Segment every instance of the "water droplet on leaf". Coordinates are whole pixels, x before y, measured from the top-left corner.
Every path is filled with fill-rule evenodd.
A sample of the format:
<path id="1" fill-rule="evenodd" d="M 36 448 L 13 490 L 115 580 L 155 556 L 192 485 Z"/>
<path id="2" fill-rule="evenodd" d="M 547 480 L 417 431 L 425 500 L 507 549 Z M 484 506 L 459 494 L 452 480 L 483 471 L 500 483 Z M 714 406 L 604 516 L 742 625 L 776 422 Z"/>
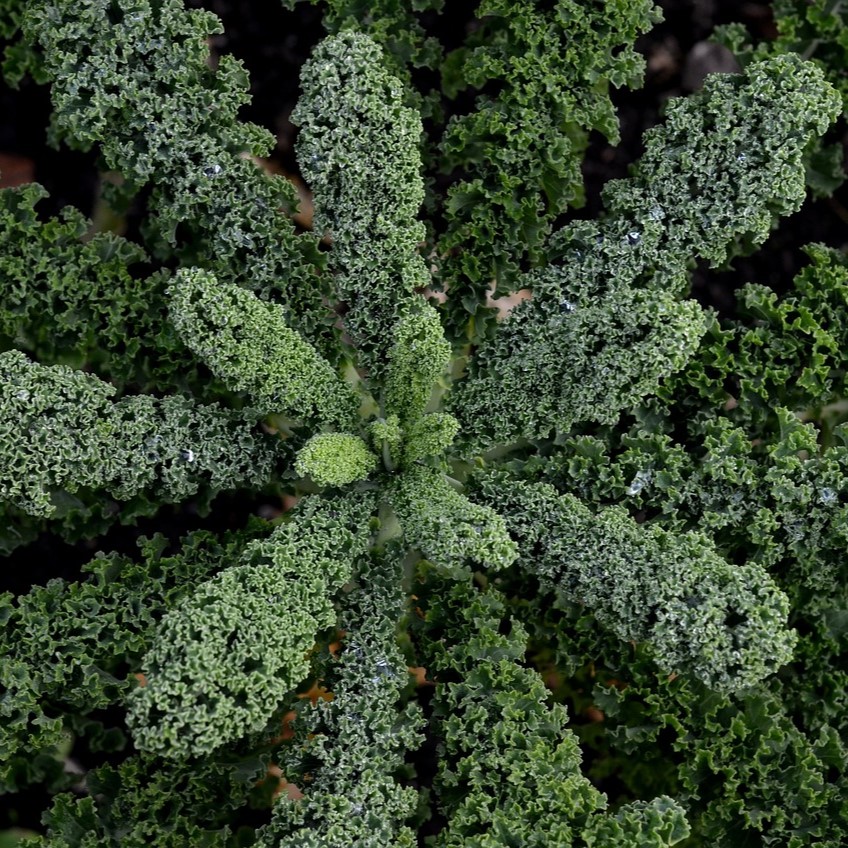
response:
<path id="1" fill-rule="evenodd" d="M 818 499 L 821 504 L 826 505 L 831 505 L 837 501 L 837 496 L 834 490 L 828 487 L 825 487 L 820 490 Z"/>
<path id="2" fill-rule="evenodd" d="M 627 495 L 635 495 L 640 493 L 650 482 L 652 476 L 650 470 L 641 470 L 636 473 L 627 490 Z"/>
<path id="3" fill-rule="evenodd" d="M 395 676 L 395 672 L 389 660 L 385 658 L 380 658 L 375 664 L 375 671 L 377 676 L 372 679 L 372 682 L 378 682 L 380 678 L 393 677 Z"/>
<path id="4" fill-rule="evenodd" d="M 577 306 L 572 302 L 568 300 L 563 300 L 560 304 L 560 314 L 570 314 L 574 312 Z"/>

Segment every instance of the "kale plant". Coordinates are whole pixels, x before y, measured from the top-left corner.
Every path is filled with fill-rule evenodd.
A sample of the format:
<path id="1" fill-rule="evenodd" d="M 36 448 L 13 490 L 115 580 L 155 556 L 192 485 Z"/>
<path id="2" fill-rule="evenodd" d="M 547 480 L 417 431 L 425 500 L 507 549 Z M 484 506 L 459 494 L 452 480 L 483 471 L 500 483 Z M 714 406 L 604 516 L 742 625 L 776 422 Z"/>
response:
<path id="1" fill-rule="evenodd" d="M 805 199 L 808 154 L 843 109 L 822 69 L 787 51 L 751 58 L 742 74 L 710 76 L 701 92 L 670 102 L 629 176 L 606 185 L 600 217 L 561 219 L 584 199 L 580 168 L 592 130 L 618 140 L 610 87 L 638 85 L 645 65 L 632 43 L 660 17 L 650 3 L 482 0 L 469 40 L 449 53 L 425 30 L 441 2 L 328 2 L 324 38 L 301 71 L 296 159 L 315 200 L 312 230 L 297 231 L 293 185 L 259 167 L 274 142 L 267 130 L 239 121 L 248 77 L 232 56 L 208 61 L 218 19 L 173 0 L 43 0 L 3 6 L 8 84 L 30 77 L 52 88 L 51 142 L 96 152 L 107 180 L 102 201 L 119 214 L 142 208 L 143 222 L 132 239 L 92 228 L 75 209 L 49 219 L 35 208 L 46 192 L 35 184 L 0 190 L 0 547 L 19 557 L 35 539 L 95 545 L 115 526 L 160 521 L 178 506 L 207 512 L 221 492 L 288 497 L 293 508 L 228 531 L 142 537 L 136 556 L 99 551 L 74 582 L 58 578 L 0 598 L 0 785 L 7 796 L 42 786 L 54 796 L 30 847 L 242 846 L 323 848 L 569 846 L 842 846 L 848 837 L 846 700 L 848 437 L 846 418 L 848 261 L 820 245 L 786 297 L 750 284 L 726 321 L 688 297 L 695 262 L 715 268 L 757 248 Z M 522 292 L 507 309 L 498 297 Z"/>

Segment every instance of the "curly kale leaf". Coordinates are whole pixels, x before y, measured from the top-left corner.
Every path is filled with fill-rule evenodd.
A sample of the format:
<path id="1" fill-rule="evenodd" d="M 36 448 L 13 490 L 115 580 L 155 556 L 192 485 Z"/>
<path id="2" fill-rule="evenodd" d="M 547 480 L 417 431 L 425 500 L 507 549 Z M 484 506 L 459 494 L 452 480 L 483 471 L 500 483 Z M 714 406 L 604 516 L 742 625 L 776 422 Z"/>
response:
<path id="1" fill-rule="evenodd" d="M 295 464 L 295 469 L 301 476 L 310 476 L 314 482 L 321 486 L 338 487 L 347 485 L 353 482 L 366 479 L 375 468 L 378 460 L 375 454 L 370 451 L 367 444 L 358 436 L 334 433 L 321 433 L 311 438 L 299 452 Z"/>
<path id="2" fill-rule="evenodd" d="M 162 536 L 140 541 L 140 562 L 116 554 L 98 556 L 82 569 L 91 576 L 75 584 L 54 578 L 44 587 L 36 586 L 13 602 L 8 595 L 2 599 L 0 645 L 5 660 L 0 671 L 0 784 L 12 791 L 36 779 L 42 753 L 49 753 L 67 738 L 70 717 L 87 714 L 119 702 L 138 684 L 129 672 L 140 668 L 142 658 L 153 641 L 161 617 L 197 586 L 228 565 L 250 539 L 264 531 L 264 525 L 251 527 L 222 540 L 203 532 L 184 538 L 180 551 L 165 555 L 166 541 Z M 123 746 L 123 735 L 113 728 L 111 744 Z"/>
<path id="3" fill-rule="evenodd" d="M 519 844 L 534 848 L 550 846 L 597 846 L 617 844 L 603 840 L 617 836 L 623 844 L 650 848 L 674 845 L 689 834 L 683 809 L 668 797 L 626 805 L 614 816 L 603 813 L 607 800 L 581 772 L 581 754 L 576 735 L 567 727 L 568 715 L 562 704 L 552 703 L 540 674 L 523 666 L 527 634 L 519 622 L 508 618 L 503 598 L 493 586 L 481 593 L 469 585 L 454 583 L 421 571 L 422 585 L 417 588 L 424 619 L 416 625 L 427 666 L 437 682 L 433 711 L 433 732 L 442 738 L 436 788 L 440 805 L 449 820 L 435 843 L 442 848 L 499 848 Z"/>
<path id="4" fill-rule="evenodd" d="M 183 386 L 190 382 L 193 389 L 202 390 L 202 383 L 184 367 L 185 350 L 164 318 L 165 312 L 164 288 L 167 277 L 163 272 L 140 278 L 136 269 L 147 257 L 137 245 L 106 232 L 87 238 L 88 222 L 76 211 L 67 206 L 59 218 L 40 222 L 34 205 L 48 194 L 41 186 L 34 184 L 0 190 L 0 332 L 19 346 L 26 346 L 40 361 L 69 363 L 69 359 L 89 365 L 120 387 L 132 382 L 146 389 Z"/>
<path id="5" fill-rule="evenodd" d="M 594 298 L 566 296 L 555 306 L 538 304 L 524 309 L 519 306 L 504 324 L 494 342 L 479 349 L 466 381 L 456 385 L 447 403 L 461 423 L 460 438 L 467 450 L 480 450 L 524 438 L 548 438 L 582 421 L 613 423 L 623 410 L 657 390 L 662 378 L 683 367 L 696 350 L 707 325 L 700 307 L 692 301 L 678 301 L 667 291 L 621 287 Z M 549 282 L 554 272 L 547 272 Z"/>
<path id="6" fill-rule="evenodd" d="M 400 783 L 404 753 L 420 746 L 421 708 L 412 703 L 402 707 L 402 693 L 409 679 L 406 662 L 397 642 L 399 621 L 405 611 L 406 599 L 401 587 L 402 551 L 394 549 L 386 554 L 363 558 L 353 572 L 357 584 L 340 602 L 339 625 L 345 630 L 341 650 L 327 665 L 323 682 L 333 697 L 302 703 L 296 715 L 294 744 L 285 751 L 281 767 L 288 778 L 320 766 L 310 783 L 304 785 L 304 797 L 297 801 L 282 797 L 277 801 L 271 822 L 264 830 L 259 844 L 264 848 L 343 848 L 354 844 L 366 848 L 414 848 L 416 836 L 407 823 L 417 809 L 417 791 Z"/>
<path id="7" fill-rule="evenodd" d="M 416 248 L 424 238 L 424 225 L 416 218 L 424 196 L 419 147 L 423 130 L 419 114 L 405 105 L 402 82 L 383 68 L 381 47 L 363 33 L 347 32 L 323 40 L 301 72 L 302 95 L 291 119 L 301 127 L 297 150 L 301 170 L 314 191 L 316 230 L 327 232 L 332 239 L 331 263 L 338 298 L 345 303 L 345 326 L 355 343 L 360 360 L 375 382 L 382 375 L 393 327 L 410 302 L 415 289 L 429 284 L 429 270 Z"/>
<path id="8" fill-rule="evenodd" d="M 514 309 L 493 338 L 482 343 L 472 363 L 470 376 L 455 389 L 449 403 L 475 449 L 521 438 L 548 438 L 582 420 L 610 422 L 641 395 L 656 391 L 663 377 L 680 369 L 692 355 L 705 325 L 695 304 L 674 302 L 672 296 L 685 290 L 687 266 L 699 257 L 720 265 L 741 246 L 763 242 L 776 216 L 797 210 L 805 194 L 802 153 L 809 140 L 822 133 L 839 111 L 839 99 L 818 70 L 790 55 L 750 66 L 746 76 L 713 75 L 700 94 L 671 103 L 664 124 L 646 133 L 646 151 L 629 179 L 609 183 L 604 192 L 609 214 L 600 224 L 579 222 L 565 228 L 555 237 L 562 261 L 527 277 L 533 296 Z M 579 318 L 581 308 L 593 310 L 576 336 L 567 318 Z M 606 352 L 609 325 L 616 328 L 611 351 Z M 601 352 L 597 371 L 592 353 Z"/>
<path id="9" fill-rule="evenodd" d="M 263 156 L 273 147 L 273 134 L 255 125 L 240 123 L 237 112 L 247 100 L 248 79 L 243 65 L 232 56 L 221 56 L 213 70 L 209 61 L 209 39 L 222 31 L 220 21 L 208 11 L 186 10 L 180 1 L 115 3 L 110 0 L 41 0 L 28 4 L 21 26 L 27 44 L 39 53 L 42 73 L 50 81 L 53 104 L 52 139 L 85 149 L 98 144 L 106 167 L 120 172 L 126 182 L 112 202 L 123 201 L 146 186 L 152 187 L 145 235 L 153 253 L 163 259 L 175 252 L 183 263 L 203 266 L 222 280 L 253 288 L 266 296 L 283 288 L 298 329 L 311 332 L 324 352 L 337 350 L 316 270 L 323 265 L 314 236 L 296 236 L 287 212 L 295 208 L 295 191 L 283 177 L 266 175 L 246 154 Z"/>
<path id="10" fill-rule="evenodd" d="M 82 797 L 59 794 L 42 819 L 48 830 L 46 836 L 23 842 L 29 848 L 146 848 L 151 845 L 163 848 L 225 848 L 232 843 L 232 830 L 228 823 L 232 813 L 246 803 L 252 784 L 262 776 L 263 767 L 258 755 L 234 750 L 228 758 L 174 762 L 144 754 L 131 756 L 118 766 L 104 765 L 89 771 L 86 777 L 87 793 Z"/>
<path id="11" fill-rule="evenodd" d="M 203 406 L 179 396 L 158 399 L 147 395 L 129 396 L 113 402 L 115 388 L 93 376 L 60 365 L 44 366 L 31 362 L 22 352 L 12 350 L 0 355 L 0 497 L 33 515 L 48 517 L 57 512 L 57 496 L 86 488 L 106 492 L 119 500 L 127 500 L 144 491 L 155 490 L 164 501 L 179 501 L 191 496 L 205 483 L 217 491 L 244 485 L 259 485 L 267 480 L 280 454 L 280 443 L 254 432 L 255 413 L 226 410 L 216 404 Z"/>
<path id="12" fill-rule="evenodd" d="M 233 565 L 199 586 L 163 619 L 142 666 L 147 683 L 130 694 L 128 720 L 137 749 L 173 758 L 203 755 L 262 728 L 276 705 L 306 677 L 310 668 L 309 653 L 319 632 L 335 622 L 333 597 L 350 577 L 353 561 L 367 546 L 369 533 L 368 516 L 373 505 L 367 497 L 306 503 L 293 521 L 278 528 L 268 540 L 249 547 L 242 556 L 242 564 Z M 325 532 L 310 518 L 324 515 Z"/>
<path id="13" fill-rule="evenodd" d="M 474 112 L 452 117 L 440 142 L 440 167 L 446 172 L 461 166 L 464 178 L 449 189 L 447 200 L 447 230 L 438 243 L 442 260 L 442 284 L 448 288 L 453 318 L 470 303 L 481 307 L 492 279 L 496 292 L 507 292 L 516 281 L 522 264 L 541 262 L 553 221 L 569 208 L 583 204 L 583 182 L 580 168 L 592 129 L 603 133 L 613 144 L 618 141 L 618 122 L 609 93 L 611 87 L 640 85 L 645 62 L 632 46 L 637 37 L 659 19 L 659 11 L 650 0 L 627 3 L 519 0 L 484 0 L 475 12 L 480 22 L 466 44 L 450 55 L 443 69 L 445 88 L 449 96 L 469 87 L 495 92 L 478 95 Z"/>
<path id="14" fill-rule="evenodd" d="M 426 466 L 414 466 L 397 477 L 387 494 L 398 516 L 407 542 L 419 550 L 434 563 L 461 577 L 472 563 L 498 569 L 508 567 L 517 557 L 517 547 L 508 534 L 506 521 L 490 507 L 474 503 L 453 488 L 444 475 L 437 469 Z"/>
<path id="15" fill-rule="evenodd" d="M 169 288 L 171 320 L 184 343 L 231 389 L 246 392 L 263 414 L 283 413 L 312 422 L 325 422 L 344 427 L 353 426 L 358 419 L 359 398 L 313 346 L 287 324 L 287 312 L 281 305 L 263 301 L 252 293 L 232 284 L 220 282 L 209 272 L 194 268 L 178 271 Z"/>
<path id="16" fill-rule="evenodd" d="M 693 532 L 675 535 L 655 525 L 638 526 L 623 509 L 612 507 L 595 514 L 573 496 L 560 494 L 548 484 L 526 484 L 504 474 L 492 474 L 481 483 L 484 500 L 503 512 L 510 535 L 517 541 L 521 566 L 558 590 L 569 600 L 586 605 L 603 625 L 625 641 L 649 642 L 657 663 L 668 673 L 688 672 L 718 691 L 735 691 L 755 684 L 790 660 L 797 636 L 787 628 L 789 600 L 762 568 L 752 563 L 734 565 L 723 560 L 705 535 Z"/>
<path id="17" fill-rule="evenodd" d="M 438 13 L 443 11 L 445 0 L 413 0 L 409 3 L 396 0 L 370 0 L 366 4 L 360 0 L 328 0 L 323 3 L 323 23 L 327 31 L 332 34 L 351 29 L 360 30 L 383 48 L 385 60 L 391 72 L 405 81 L 409 78 L 409 65 L 418 68 L 436 68 L 444 50 L 436 37 L 427 36 L 419 17 L 420 13 L 431 11 Z M 281 0 L 284 7 L 292 9 L 298 2 L 310 2 L 315 6 L 319 0 Z M 426 101 L 422 104 L 422 111 L 435 105 Z"/>
<path id="18" fill-rule="evenodd" d="M 401 423 L 407 425 L 412 424 L 420 418 L 428 404 L 436 381 L 445 374 L 451 359 L 451 348 L 445 337 L 438 311 L 421 301 L 414 304 L 395 324 L 393 334 L 394 343 L 388 354 L 389 360 L 388 373 L 385 382 L 385 406 L 387 413 L 397 415 Z"/>

